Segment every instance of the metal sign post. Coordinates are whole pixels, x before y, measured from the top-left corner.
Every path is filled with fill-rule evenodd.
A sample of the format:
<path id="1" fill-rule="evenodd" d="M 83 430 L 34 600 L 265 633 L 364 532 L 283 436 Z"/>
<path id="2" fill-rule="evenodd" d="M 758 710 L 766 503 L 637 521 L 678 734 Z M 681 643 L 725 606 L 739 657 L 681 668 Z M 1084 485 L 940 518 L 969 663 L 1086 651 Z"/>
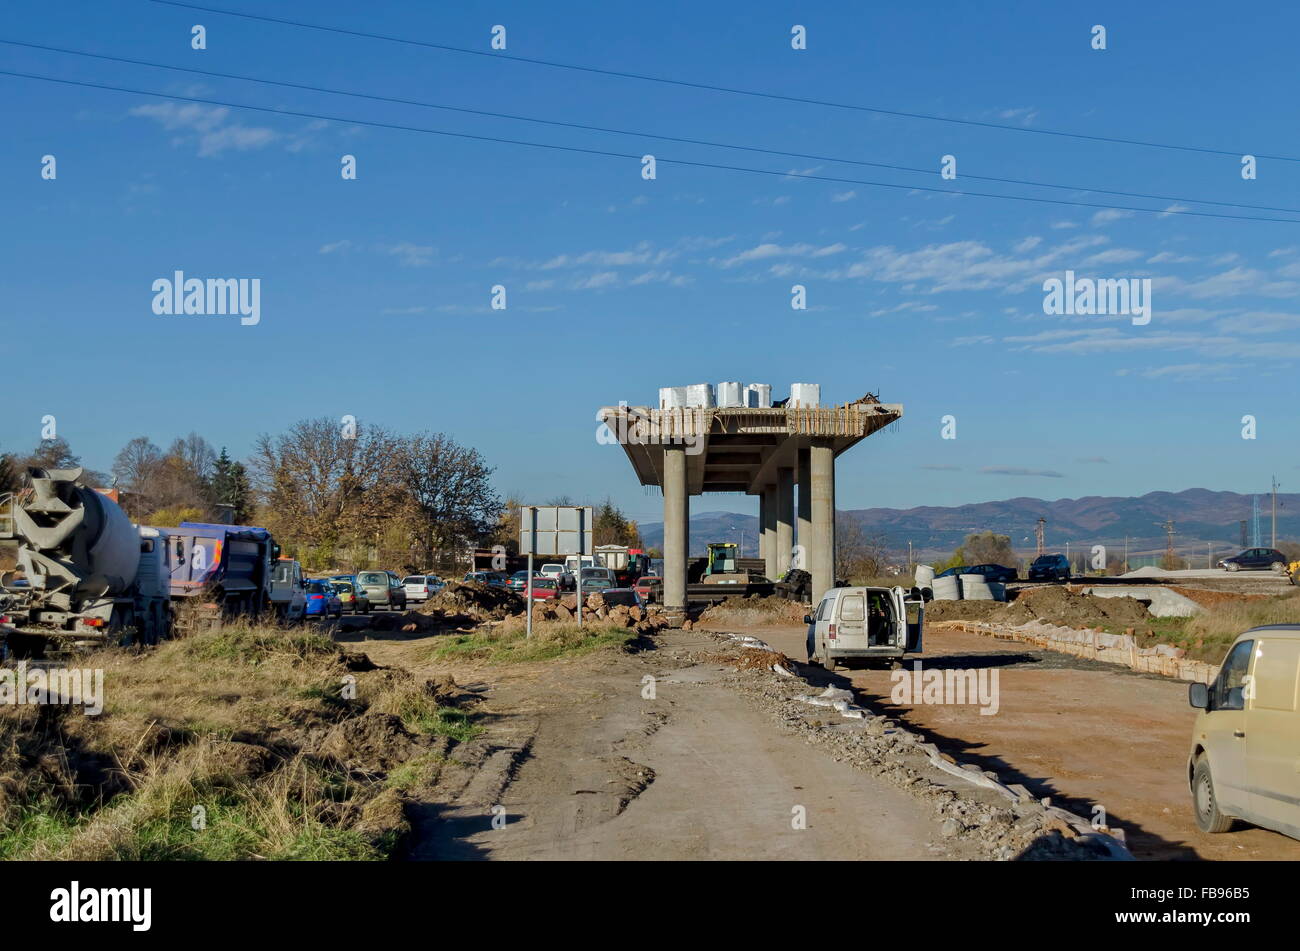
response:
<path id="1" fill-rule="evenodd" d="M 581 577 L 582 557 L 593 552 L 593 509 L 588 506 L 526 506 L 521 509 L 520 553 L 527 554 L 529 559 L 528 569 L 527 596 L 528 637 L 532 630 L 532 577 L 534 556 L 577 556 L 577 605 L 579 626 L 583 623 Z"/>

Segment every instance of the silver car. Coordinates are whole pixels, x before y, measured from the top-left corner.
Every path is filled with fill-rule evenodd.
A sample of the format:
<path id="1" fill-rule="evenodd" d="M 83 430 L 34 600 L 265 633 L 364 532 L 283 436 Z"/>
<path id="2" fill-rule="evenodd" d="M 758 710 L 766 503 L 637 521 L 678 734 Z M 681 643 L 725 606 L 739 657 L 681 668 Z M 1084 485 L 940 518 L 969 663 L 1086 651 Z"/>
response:
<path id="1" fill-rule="evenodd" d="M 362 588 L 372 607 L 377 609 L 396 610 L 406 609 L 407 603 L 407 595 L 400 579 L 394 572 L 383 570 L 369 570 L 356 573 L 357 584 Z"/>

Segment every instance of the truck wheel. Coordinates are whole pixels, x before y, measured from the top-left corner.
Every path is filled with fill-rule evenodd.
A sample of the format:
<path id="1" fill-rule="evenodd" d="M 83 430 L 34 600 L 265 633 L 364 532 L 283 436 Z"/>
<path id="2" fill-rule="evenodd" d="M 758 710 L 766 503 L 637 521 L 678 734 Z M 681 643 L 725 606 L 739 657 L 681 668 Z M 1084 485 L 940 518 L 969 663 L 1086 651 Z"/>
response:
<path id="1" fill-rule="evenodd" d="M 1232 826 L 1234 820 L 1219 811 L 1209 764 L 1206 756 L 1202 755 L 1195 763 L 1192 786 L 1194 807 L 1198 827 L 1204 832 L 1216 834 L 1228 831 Z"/>

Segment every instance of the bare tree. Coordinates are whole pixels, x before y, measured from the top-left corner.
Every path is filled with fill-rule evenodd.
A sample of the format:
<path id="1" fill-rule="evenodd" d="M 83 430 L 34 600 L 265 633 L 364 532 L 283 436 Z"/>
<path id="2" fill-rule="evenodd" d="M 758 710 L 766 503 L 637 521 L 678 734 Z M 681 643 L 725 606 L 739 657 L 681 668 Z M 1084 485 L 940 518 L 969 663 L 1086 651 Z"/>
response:
<path id="1" fill-rule="evenodd" d="M 490 534 L 502 508 L 500 500 L 491 487 L 489 479 L 492 472 L 476 449 L 461 446 L 443 433 L 418 435 L 405 440 L 397 455 L 397 467 L 400 481 L 414 505 L 418 524 L 417 543 L 429 560 L 438 550 Z"/>
<path id="2" fill-rule="evenodd" d="M 835 527 L 835 575 L 837 579 L 867 579 L 883 576 L 888 562 L 888 551 L 884 538 L 867 532 L 861 522 L 845 513 L 837 513 Z"/>
<path id="3" fill-rule="evenodd" d="M 309 545 L 322 546 L 365 538 L 380 520 L 401 520 L 410 514 L 410 506 L 404 504 L 397 461 L 399 448 L 390 433 L 378 427 L 359 427 L 355 433 L 345 433 L 334 420 L 325 417 L 301 421 L 279 436 L 262 435 L 258 439 L 251 462 L 251 481 L 263 504 L 262 520 L 275 532 Z"/>

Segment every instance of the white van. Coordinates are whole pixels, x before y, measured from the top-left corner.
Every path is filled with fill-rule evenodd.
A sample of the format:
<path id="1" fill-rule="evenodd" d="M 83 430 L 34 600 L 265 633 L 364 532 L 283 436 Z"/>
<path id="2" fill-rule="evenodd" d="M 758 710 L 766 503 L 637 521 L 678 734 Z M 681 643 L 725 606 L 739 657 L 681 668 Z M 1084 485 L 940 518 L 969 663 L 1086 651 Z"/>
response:
<path id="1" fill-rule="evenodd" d="M 815 660 L 828 670 L 834 670 L 838 661 L 898 660 L 906 654 L 921 652 L 924 620 L 924 601 L 919 588 L 908 589 L 892 587 L 852 587 L 834 588 L 827 591 L 815 612 L 803 619 L 808 626 L 807 645 L 809 661 Z M 915 621 L 908 620 L 908 608 L 914 609 Z"/>
<path id="2" fill-rule="evenodd" d="M 1231 647 L 1213 684 L 1190 684 L 1189 703 L 1200 711 L 1195 721 L 1187 772 L 1197 824 L 1204 832 L 1226 832 L 1237 818 L 1300 839 L 1300 623 L 1257 627 L 1240 635 Z"/>

